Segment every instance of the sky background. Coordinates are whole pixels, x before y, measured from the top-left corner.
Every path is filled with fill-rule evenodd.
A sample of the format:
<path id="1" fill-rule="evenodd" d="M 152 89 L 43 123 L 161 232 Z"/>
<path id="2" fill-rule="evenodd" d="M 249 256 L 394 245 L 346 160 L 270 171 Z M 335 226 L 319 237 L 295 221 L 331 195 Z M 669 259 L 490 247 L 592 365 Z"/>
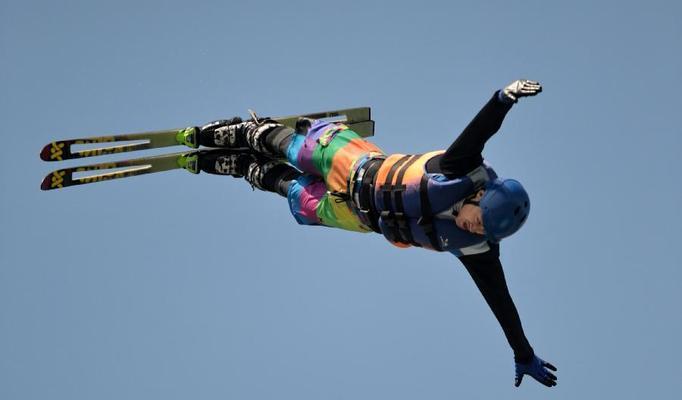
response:
<path id="1" fill-rule="evenodd" d="M 679 397 L 682 353 L 682 265 L 679 254 L 682 192 L 679 181 L 682 138 L 678 123 L 682 94 L 682 4 L 678 1 L 467 2 L 275 1 L 0 1 L 0 117 L 5 150 L 0 160 L 0 393 L 2 399 L 550 399 L 671 399 Z M 544 93 L 518 103 L 483 153 L 501 176 L 521 179 L 532 197 L 532 212 L 526 227 L 500 246 L 508 283 L 535 353 L 558 366 L 559 386 L 549 390 L 527 376 L 519 389 L 513 388 L 513 356 L 497 323 L 466 271 L 452 255 L 393 247 L 378 235 L 296 225 L 283 198 L 253 190 L 242 180 L 176 171 L 48 192 L 38 190 L 43 176 L 56 167 L 38 160 L 39 149 L 50 140 L 188 126 L 256 110 L 262 115 L 283 115 L 370 104 L 377 126 L 375 142 L 387 152 L 417 153 L 447 147 L 496 89 L 520 77 L 542 81 Z"/>

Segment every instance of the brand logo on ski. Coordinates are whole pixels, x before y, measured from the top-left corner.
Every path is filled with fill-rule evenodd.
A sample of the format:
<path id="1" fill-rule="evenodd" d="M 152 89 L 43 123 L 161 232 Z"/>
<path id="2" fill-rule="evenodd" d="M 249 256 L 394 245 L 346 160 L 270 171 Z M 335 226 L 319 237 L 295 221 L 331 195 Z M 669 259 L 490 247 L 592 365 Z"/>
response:
<path id="1" fill-rule="evenodd" d="M 52 145 L 50 151 L 51 152 L 50 157 L 53 160 L 62 161 L 62 157 L 64 144 L 63 142 L 52 142 Z"/>
<path id="2" fill-rule="evenodd" d="M 62 188 L 64 179 L 65 171 L 56 171 L 52 173 L 51 182 L 51 187 L 54 188 Z"/>

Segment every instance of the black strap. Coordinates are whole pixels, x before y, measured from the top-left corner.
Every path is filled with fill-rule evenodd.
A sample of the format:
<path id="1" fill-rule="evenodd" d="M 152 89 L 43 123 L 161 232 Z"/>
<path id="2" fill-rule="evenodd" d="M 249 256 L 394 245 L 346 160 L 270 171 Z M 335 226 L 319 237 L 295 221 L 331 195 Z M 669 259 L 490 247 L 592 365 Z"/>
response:
<path id="1" fill-rule="evenodd" d="M 358 200 L 361 210 L 366 210 L 370 226 L 376 233 L 382 233 L 378 223 L 379 215 L 376 209 L 376 206 L 374 202 L 374 179 L 376 174 L 383 163 L 384 159 L 374 159 L 367 162 L 371 164 L 367 168 L 360 184 Z"/>
<path id="2" fill-rule="evenodd" d="M 409 220 L 405 216 L 404 212 L 403 193 L 407 187 L 402 182 L 405 174 L 412 164 L 421 158 L 421 155 L 414 155 L 408 162 L 404 164 L 399 172 L 394 186 L 392 191 L 393 195 L 393 203 L 395 208 L 394 217 L 396 222 L 395 231 L 395 235 L 400 239 L 415 246 L 421 247 L 421 245 L 414 240 L 412 234 L 409 224 Z"/>
<path id="3" fill-rule="evenodd" d="M 392 183 L 393 177 L 399 167 L 400 168 L 411 156 L 409 155 L 405 155 L 392 165 L 383 184 L 380 189 L 383 195 L 383 210 L 381 214 L 382 219 L 390 229 L 390 232 L 385 232 L 390 241 L 401 242 L 395 234 L 397 230 L 394 218 L 392 203 L 392 191 L 393 187 Z"/>
<path id="4" fill-rule="evenodd" d="M 428 174 L 424 174 L 421 179 L 420 184 L 420 199 L 422 216 L 418 223 L 422 228 L 429 240 L 433 248 L 438 251 L 442 250 L 436 233 L 433 224 L 433 215 L 428 196 L 428 183 L 429 179 Z"/>
<path id="5" fill-rule="evenodd" d="M 411 157 L 410 155 L 405 155 L 392 165 L 388 173 L 384 183 L 380 189 L 383 195 L 384 211 L 388 211 L 391 210 L 391 199 L 392 183 L 393 177 L 397 169 Z"/>
<path id="6" fill-rule="evenodd" d="M 388 232 L 383 232 L 391 241 L 419 246 L 422 246 L 414 240 L 409 224 L 409 222 L 404 213 L 404 207 L 402 194 L 406 188 L 402 181 L 407 170 L 412 164 L 421 158 L 421 154 L 403 157 L 391 167 L 388 174 L 385 182 L 381 189 L 383 193 L 384 209 L 381 214 L 382 219 L 388 228 Z M 397 172 L 396 184 L 392 184 L 393 176 Z"/>

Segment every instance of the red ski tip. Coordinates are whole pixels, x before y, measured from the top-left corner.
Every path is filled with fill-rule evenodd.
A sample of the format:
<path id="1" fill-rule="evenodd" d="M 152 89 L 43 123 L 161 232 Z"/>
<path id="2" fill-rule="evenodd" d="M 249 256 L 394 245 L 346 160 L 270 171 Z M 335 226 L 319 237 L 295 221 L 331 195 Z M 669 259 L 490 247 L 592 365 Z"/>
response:
<path id="1" fill-rule="evenodd" d="M 48 145 L 44 146 L 40 153 L 40 158 L 44 161 L 50 161 L 50 149 L 51 145 Z"/>
<path id="2" fill-rule="evenodd" d="M 51 188 L 51 177 L 52 175 L 50 174 L 44 178 L 41 184 L 41 190 L 50 190 Z"/>
<path id="3" fill-rule="evenodd" d="M 59 161 L 63 160 L 63 156 L 65 152 L 65 146 L 66 146 L 65 142 L 53 142 L 43 146 L 45 147 L 41 150 L 40 157 L 43 161 Z"/>
<path id="4" fill-rule="evenodd" d="M 41 184 L 41 190 L 49 190 L 56 189 L 64 187 L 66 171 L 64 170 L 57 170 L 48 174 L 43 180 Z"/>

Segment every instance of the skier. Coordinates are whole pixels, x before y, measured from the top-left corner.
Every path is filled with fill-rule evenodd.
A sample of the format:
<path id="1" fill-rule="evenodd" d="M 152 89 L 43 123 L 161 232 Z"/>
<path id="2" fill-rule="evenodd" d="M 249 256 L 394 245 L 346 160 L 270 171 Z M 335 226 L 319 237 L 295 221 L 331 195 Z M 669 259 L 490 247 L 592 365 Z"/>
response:
<path id="1" fill-rule="evenodd" d="M 294 130 L 271 120 L 243 121 L 238 118 L 211 123 L 197 129 L 188 129 L 182 141 L 190 147 L 204 146 L 226 148 L 225 152 L 195 155 L 200 170 L 210 173 L 244 178 L 255 188 L 280 194 L 288 199 L 291 212 L 299 224 L 330 226 L 354 231 L 382 233 L 391 243 L 401 247 L 416 246 L 453 253 L 464 265 L 498 320 L 513 351 L 515 363 L 515 386 L 519 387 L 525 374 L 529 375 L 548 387 L 556 385 L 555 367 L 537 356 L 525 336 L 518 313 L 508 290 L 499 256 L 499 241 L 514 233 L 524 224 L 530 209 L 529 197 L 521 184 L 514 179 L 500 179 L 481 154 L 486 141 L 499 130 L 506 114 L 521 97 L 537 95 L 543 89 L 536 81 L 518 80 L 497 91 L 448 149 L 419 155 L 386 154 L 342 124 L 301 119 Z M 231 150 L 248 147 L 248 152 Z"/>

